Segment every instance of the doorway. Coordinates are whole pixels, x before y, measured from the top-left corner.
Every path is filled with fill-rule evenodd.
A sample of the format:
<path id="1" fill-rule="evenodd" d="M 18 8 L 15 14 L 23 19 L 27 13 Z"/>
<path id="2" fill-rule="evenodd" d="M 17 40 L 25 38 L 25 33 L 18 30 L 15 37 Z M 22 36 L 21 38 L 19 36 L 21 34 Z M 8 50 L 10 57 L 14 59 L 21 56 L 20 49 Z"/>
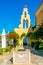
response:
<path id="1" fill-rule="evenodd" d="M 23 40 L 23 45 L 24 49 L 27 49 L 27 45 L 28 47 L 27 42 L 27 37 L 24 37 Z"/>

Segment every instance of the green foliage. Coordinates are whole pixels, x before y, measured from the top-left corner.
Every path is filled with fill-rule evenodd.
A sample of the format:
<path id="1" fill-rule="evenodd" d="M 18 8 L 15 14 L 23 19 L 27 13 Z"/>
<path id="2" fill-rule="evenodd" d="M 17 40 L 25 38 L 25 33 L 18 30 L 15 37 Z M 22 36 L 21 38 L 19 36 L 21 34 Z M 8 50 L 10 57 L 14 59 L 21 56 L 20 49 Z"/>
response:
<path id="1" fill-rule="evenodd" d="M 0 42 L 0 47 L 1 49 L 2 45 Z"/>
<path id="2" fill-rule="evenodd" d="M 39 51 L 43 52 L 43 43 L 42 41 L 39 47 Z"/>
<path id="3" fill-rule="evenodd" d="M 33 39 L 43 39 L 43 26 L 40 26 L 36 31 L 32 33 L 33 32 L 28 32 L 27 35 L 28 38 Z"/>
<path id="4" fill-rule="evenodd" d="M 43 27 L 41 25 L 34 33 L 34 38 L 37 39 L 43 38 Z"/>
<path id="5" fill-rule="evenodd" d="M 22 33 L 21 37 L 22 39 L 24 35 L 25 37 L 25 33 Z"/>
<path id="6" fill-rule="evenodd" d="M 8 39 L 10 39 L 7 41 L 10 41 L 12 39 L 13 39 L 13 43 L 14 44 L 9 44 L 9 42 L 8 43 L 8 47 L 10 45 L 12 47 L 15 47 L 19 45 L 19 40 L 18 42 L 19 36 L 16 32 L 12 31 L 14 32 L 9 32 L 8 37 L 9 35 Z"/>
<path id="7" fill-rule="evenodd" d="M 38 50 L 39 50 L 39 45 L 40 47 L 41 42 L 37 41 L 35 43 L 35 49 Z"/>
<path id="8" fill-rule="evenodd" d="M 9 46 L 4 49 L 6 53 L 7 52 L 11 52 L 12 48 Z"/>
<path id="9" fill-rule="evenodd" d="M 14 47 L 19 46 L 19 42 L 18 39 L 14 38 Z"/>
<path id="10" fill-rule="evenodd" d="M 26 36 L 31 39 L 34 39 L 34 33 L 30 32 L 28 32 Z"/>
<path id="11" fill-rule="evenodd" d="M 3 49 L 0 48 L 0 55 L 3 55 Z"/>
<path id="12" fill-rule="evenodd" d="M 43 42 L 40 40 L 43 40 L 43 26 L 40 26 L 36 31 L 32 33 L 33 32 L 28 32 L 27 36 L 30 40 L 34 39 L 32 40 L 36 40 L 38 41 L 34 41 L 31 43 L 31 47 L 37 49 L 35 50 L 39 50 L 43 51 Z"/>
<path id="13" fill-rule="evenodd" d="M 32 42 L 31 45 L 32 48 L 34 48 L 34 42 Z"/>
<path id="14" fill-rule="evenodd" d="M 41 49 L 43 49 L 43 43 L 42 41 L 39 47 Z"/>
<path id="15" fill-rule="evenodd" d="M 11 52 L 12 48 L 8 46 L 9 47 L 4 48 L 0 48 L 0 55 L 3 55 L 4 52 Z"/>
<path id="16" fill-rule="evenodd" d="M 29 31 L 26 36 L 29 37 L 32 35 L 31 31 L 30 33 Z"/>
<path id="17" fill-rule="evenodd" d="M 32 48 L 36 48 L 35 49 L 40 51 L 43 52 L 43 42 L 35 41 L 37 42 L 32 42 L 31 45 Z"/>

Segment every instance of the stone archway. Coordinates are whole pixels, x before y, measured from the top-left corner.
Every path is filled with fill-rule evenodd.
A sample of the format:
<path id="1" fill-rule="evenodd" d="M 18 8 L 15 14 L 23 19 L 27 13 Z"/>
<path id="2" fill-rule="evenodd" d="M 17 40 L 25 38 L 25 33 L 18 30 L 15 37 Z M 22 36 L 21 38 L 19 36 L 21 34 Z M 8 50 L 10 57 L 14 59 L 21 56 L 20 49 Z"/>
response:
<path id="1" fill-rule="evenodd" d="M 26 49 L 28 45 L 28 41 L 27 37 L 24 37 L 23 40 L 23 45 L 24 49 Z"/>

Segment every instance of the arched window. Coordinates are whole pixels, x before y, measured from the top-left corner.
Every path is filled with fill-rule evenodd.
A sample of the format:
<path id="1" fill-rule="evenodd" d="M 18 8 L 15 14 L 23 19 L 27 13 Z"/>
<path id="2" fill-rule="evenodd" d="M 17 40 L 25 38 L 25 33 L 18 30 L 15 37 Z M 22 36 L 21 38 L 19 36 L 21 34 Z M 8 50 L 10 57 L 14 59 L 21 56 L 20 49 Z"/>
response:
<path id="1" fill-rule="evenodd" d="M 25 28 L 25 20 L 23 20 L 23 28 Z"/>
<path id="2" fill-rule="evenodd" d="M 26 20 L 26 28 L 28 28 L 28 20 Z"/>
<path id="3" fill-rule="evenodd" d="M 23 20 L 23 28 L 28 28 L 28 20 Z"/>
<path id="4" fill-rule="evenodd" d="M 26 10 L 25 12 L 25 18 L 26 16 Z"/>

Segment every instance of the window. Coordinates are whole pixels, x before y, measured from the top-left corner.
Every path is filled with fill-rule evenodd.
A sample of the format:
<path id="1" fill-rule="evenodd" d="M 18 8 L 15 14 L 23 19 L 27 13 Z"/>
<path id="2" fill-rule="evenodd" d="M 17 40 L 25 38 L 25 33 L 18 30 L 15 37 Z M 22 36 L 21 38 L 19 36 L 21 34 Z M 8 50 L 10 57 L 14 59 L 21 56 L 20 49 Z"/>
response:
<path id="1" fill-rule="evenodd" d="M 25 22 L 23 20 L 23 28 L 25 28 Z"/>
<path id="2" fill-rule="evenodd" d="M 28 20 L 26 20 L 26 28 L 28 28 Z"/>
<path id="3" fill-rule="evenodd" d="M 26 16 L 26 10 L 25 12 L 25 18 Z"/>
<path id="4" fill-rule="evenodd" d="M 28 28 L 28 20 L 23 20 L 23 28 Z"/>

